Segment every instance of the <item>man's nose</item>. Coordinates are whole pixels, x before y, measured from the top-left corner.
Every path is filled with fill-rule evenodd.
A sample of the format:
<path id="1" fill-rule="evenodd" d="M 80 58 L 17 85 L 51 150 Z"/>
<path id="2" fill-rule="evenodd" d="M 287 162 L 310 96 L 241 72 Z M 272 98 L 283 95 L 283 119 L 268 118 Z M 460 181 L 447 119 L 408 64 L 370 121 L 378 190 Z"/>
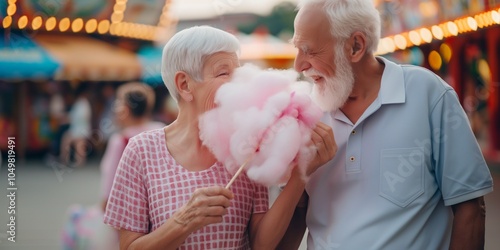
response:
<path id="1" fill-rule="evenodd" d="M 296 57 L 294 63 L 294 69 L 298 72 L 302 72 L 308 70 L 310 67 L 311 69 L 311 64 L 306 60 L 305 59 L 303 54 L 299 52 Z"/>

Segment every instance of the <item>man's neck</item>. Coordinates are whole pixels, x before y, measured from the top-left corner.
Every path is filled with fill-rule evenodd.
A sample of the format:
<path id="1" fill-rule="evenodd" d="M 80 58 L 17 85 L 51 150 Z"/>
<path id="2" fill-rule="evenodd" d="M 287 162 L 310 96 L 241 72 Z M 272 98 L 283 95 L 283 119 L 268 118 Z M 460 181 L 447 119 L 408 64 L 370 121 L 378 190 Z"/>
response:
<path id="1" fill-rule="evenodd" d="M 371 56 L 366 58 L 353 66 L 353 72 L 355 76 L 355 82 L 351 94 L 346 102 L 342 107 L 341 110 L 354 125 L 377 97 L 380 89 L 383 71 L 385 66 L 378 61 L 375 57 Z"/>

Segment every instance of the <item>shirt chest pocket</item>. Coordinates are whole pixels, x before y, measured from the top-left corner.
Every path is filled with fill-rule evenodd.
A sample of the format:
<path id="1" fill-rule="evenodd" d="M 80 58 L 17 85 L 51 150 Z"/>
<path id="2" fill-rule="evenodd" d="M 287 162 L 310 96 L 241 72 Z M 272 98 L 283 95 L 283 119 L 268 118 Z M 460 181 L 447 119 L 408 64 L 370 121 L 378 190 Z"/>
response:
<path id="1" fill-rule="evenodd" d="M 401 207 L 406 207 L 417 198 L 424 193 L 424 147 L 417 147 L 415 148 L 409 148 L 387 149 L 381 150 L 380 161 L 380 178 L 379 195 Z"/>

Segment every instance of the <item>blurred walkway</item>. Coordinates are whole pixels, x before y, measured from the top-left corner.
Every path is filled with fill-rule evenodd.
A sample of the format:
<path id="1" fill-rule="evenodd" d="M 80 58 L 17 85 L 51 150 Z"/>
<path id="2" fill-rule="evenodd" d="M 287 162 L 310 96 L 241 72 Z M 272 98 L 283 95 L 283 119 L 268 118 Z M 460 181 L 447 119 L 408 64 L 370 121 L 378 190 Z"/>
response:
<path id="1" fill-rule="evenodd" d="M 8 242 L 6 236 L 8 217 L 7 211 L 8 205 L 6 196 L 7 192 L 7 169 L 4 161 L 0 172 L 0 186 L 2 195 L 0 199 L 0 233 L 0 249 L 5 250 L 13 249 L 18 250 L 54 250 L 61 249 L 59 243 L 59 235 L 63 224 L 66 209 L 72 204 L 95 205 L 98 200 L 99 184 L 99 173 L 98 164 L 95 160 L 90 162 L 83 168 L 71 169 L 58 166 L 50 167 L 46 166 L 40 161 L 17 165 L 17 213 L 17 225 L 16 243 Z M 500 228 L 500 191 L 498 187 L 500 180 L 500 164 L 490 165 L 497 189 L 486 197 L 487 207 L 486 238 L 486 250 L 496 250 L 500 245 L 500 239 L 498 235 Z"/>

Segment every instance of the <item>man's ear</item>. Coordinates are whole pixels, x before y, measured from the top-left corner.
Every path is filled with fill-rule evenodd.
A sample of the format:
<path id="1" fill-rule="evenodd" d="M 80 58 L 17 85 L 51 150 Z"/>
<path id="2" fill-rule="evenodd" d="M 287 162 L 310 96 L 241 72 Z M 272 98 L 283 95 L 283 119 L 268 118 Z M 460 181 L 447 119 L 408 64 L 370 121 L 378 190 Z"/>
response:
<path id="1" fill-rule="evenodd" d="M 351 59 L 351 62 L 355 63 L 360 61 L 365 54 L 366 52 L 366 36 L 361 32 L 358 31 L 353 33 L 349 39 L 349 55 Z"/>
<path id="2" fill-rule="evenodd" d="M 190 79 L 189 75 L 185 72 L 181 71 L 178 71 L 175 75 L 174 79 L 175 83 L 178 93 L 182 100 L 189 102 L 193 100 L 193 97 L 191 89 L 189 87 L 189 83 Z"/>

